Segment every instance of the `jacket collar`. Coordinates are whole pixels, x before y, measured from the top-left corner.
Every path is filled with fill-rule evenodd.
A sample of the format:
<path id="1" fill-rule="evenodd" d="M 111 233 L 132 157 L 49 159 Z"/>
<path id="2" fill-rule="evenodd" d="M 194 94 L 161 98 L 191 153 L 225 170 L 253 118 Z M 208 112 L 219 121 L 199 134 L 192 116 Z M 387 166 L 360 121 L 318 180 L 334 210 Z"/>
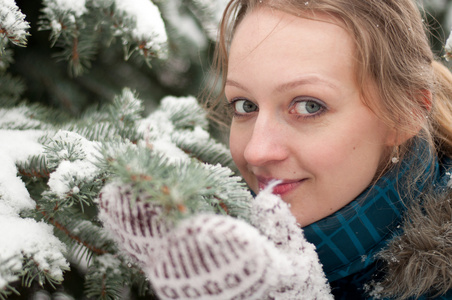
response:
<path id="1" fill-rule="evenodd" d="M 316 246 L 319 257 L 329 282 L 348 276 L 362 270 L 372 264 L 376 259 L 376 255 L 400 229 L 404 213 L 407 209 L 406 203 L 408 196 L 404 188 L 411 178 L 409 169 L 419 167 L 424 169 L 423 175 L 418 179 L 416 188 L 409 195 L 410 202 L 414 200 L 422 193 L 432 175 L 434 182 L 438 176 L 438 163 L 433 159 L 420 159 L 425 156 L 427 147 L 422 147 L 422 142 L 413 142 L 412 154 L 407 156 L 398 166 L 393 168 L 362 193 L 353 201 L 335 213 L 303 228 L 306 239 Z M 432 174 L 432 164 L 434 169 Z"/>

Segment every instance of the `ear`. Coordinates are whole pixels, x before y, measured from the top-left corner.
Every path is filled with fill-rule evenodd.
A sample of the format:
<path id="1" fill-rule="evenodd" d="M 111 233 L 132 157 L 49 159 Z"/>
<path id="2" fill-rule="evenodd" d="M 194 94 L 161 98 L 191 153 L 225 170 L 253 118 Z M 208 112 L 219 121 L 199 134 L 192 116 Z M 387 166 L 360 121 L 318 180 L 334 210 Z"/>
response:
<path id="1" fill-rule="evenodd" d="M 431 110 L 432 106 L 432 92 L 427 89 L 422 89 L 416 96 L 419 105 L 417 105 L 418 109 L 411 114 L 415 120 L 409 128 L 398 128 L 397 125 L 389 131 L 387 142 L 387 145 L 392 147 L 401 145 L 411 138 L 418 134 L 427 121 L 426 117 Z"/>
<path id="2" fill-rule="evenodd" d="M 404 143 L 409 139 L 416 135 L 417 132 L 405 131 L 401 131 L 400 129 L 396 128 L 392 128 L 388 134 L 387 139 L 387 146 L 392 147 L 399 146 Z"/>

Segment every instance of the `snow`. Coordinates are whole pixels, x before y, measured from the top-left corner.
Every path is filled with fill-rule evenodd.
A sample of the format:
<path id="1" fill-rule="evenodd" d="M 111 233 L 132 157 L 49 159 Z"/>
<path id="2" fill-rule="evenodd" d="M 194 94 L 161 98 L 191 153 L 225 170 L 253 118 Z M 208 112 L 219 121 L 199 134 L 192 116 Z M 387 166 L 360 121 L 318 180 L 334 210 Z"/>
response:
<path id="1" fill-rule="evenodd" d="M 86 1 L 84 0 L 51 0 L 46 2 L 47 6 L 47 7 L 54 10 L 73 13 L 76 17 L 80 17 L 81 16 L 85 13 L 87 12 L 86 5 Z"/>
<path id="2" fill-rule="evenodd" d="M 138 131 L 144 134 L 144 139 L 148 141 L 171 135 L 174 130 L 174 125 L 169 119 L 168 114 L 162 111 L 158 110 L 139 122 L 138 127 Z"/>
<path id="3" fill-rule="evenodd" d="M 179 138 L 180 132 L 176 128 L 172 120 L 174 115 L 181 111 L 186 111 L 194 107 L 198 107 L 198 103 L 194 97 L 175 97 L 169 96 L 162 99 L 160 108 L 152 113 L 146 118 L 140 121 L 138 125 L 138 131 L 142 133 L 144 138 L 145 143 L 150 144 L 153 150 L 167 157 L 170 163 L 176 163 L 189 160 L 189 156 L 174 144 L 173 138 Z M 208 142 L 209 134 L 199 125 L 195 125 L 193 131 L 189 130 L 184 130 L 184 135 L 188 135 L 193 143 L 198 140 L 204 142 Z M 196 118 L 194 118 L 192 122 L 196 122 Z M 199 116 L 202 118 L 205 116 Z"/>
<path id="4" fill-rule="evenodd" d="M 200 126 L 196 126 L 194 129 L 192 136 L 192 138 L 197 140 L 208 141 L 210 137 L 209 133 L 201 127 Z"/>
<path id="5" fill-rule="evenodd" d="M 15 0 L 0 0 L 0 5 L 11 6 L 16 6 Z"/>
<path id="6" fill-rule="evenodd" d="M 101 274 L 115 272 L 118 274 L 120 273 L 121 261 L 115 256 L 111 254 L 105 254 L 103 255 L 97 256 L 96 259 L 98 263 L 96 271 L 97 272 Z"/>
<path id="7" fill-rule="evenodd" d="M 133 37 L 139 41 L 145 41 L 147 50 L 151 48 L 158 51 L 163 50 L 168 38 L 166 33 L 165 26 L 160 14 L 158 7 L 149 0 L 116 0 L 116 10 L 123 12 L 129 17 L 136 22 L 135 28 L 133 28 L 131 33 Z"/>
<path id="8" fill-rule="evenodd" d="M 179 161 L 183 161 L 188 160 L 188 155 L 171 142 L 171 137 L 175 129 L 173 123 L 169 119 L 168 114 L 160 110 L 157 110 L 139 123 L 138 128 L 139 132 L 143 133 L 144 140 L 143 142 L 150 146 L 155 152 L 168 157 L 170 163 L 175 163 Z"/>
<path id="9" fill-rule="evenodd" d="M 32 119 L 26 115 L 30 111 L 25 107 L 14 107 L 16 108 L 4 109 L 0 109 L 0 127 L 5 128 L 13 128 L 11 127 L 20 128 L 27 127 L 29 128 L 38 127 L 42 125 L 40 121 Z"/>
<path id="10" fill-rule="evenodd" d="M 196 98 L 192 96 L 183 97 L 179 97 L 167 96 L 161 100 L 160 110 L 167 115 L 170 120 L 174 120 L 176 125 L 184 127 L 191 127 L 200 126 L 203 128 L 207 128 L 208 124 L 206 116 L 206 111 L 202 108 L 200 106 Z"/>
<path id="11" fill-rule="evenodd" d="M 30 27 L 28 22 L 25 21 L 25 16 L 19 9 L 16 4 L 14 0 L 0 0 L 0 28 L 2 28 L 6 31 L 8 36 L 13 37 L 17 40 L 21 40 L 26 38 L 27 33 L 27 29 Z"/>
<path id="12" fill-rule="evenodd" d="M 48 183 L 51 192 L 55 193 L 59 197 L 63 199 L 69 194 L 73 193 L 77 194 L 80 190 L 77 184 L 84 182 L 92 181 L 100 172 L 99 168 L 95 165 L 96 157 L 100 157 L 100 154 L 98 150 L 99 142 L 91 141 L 88 140 L 76 133 L 68 131 L 60 130 L 54 136 L 50 146 L 54 143 L 63 143 L 71 146 L 74 152 L 79 154 L 79 157 L 73 160 L 68 160 L 68 152 L 64 149 L 55 154 L 62 160 L 55 171 L 51 173 Z"/>
<path id="13" fill-rule="evenodd" d="M 51 24 L 52 31 L 57 33 L 60 32 L 61 32 L 62 28 L 62 24 L 56 20 L 52 20 L 50 24 Z"/>
<path id="14" fill-rule="evenodd" d="M 43 131 L 27 130 L 23 131 L 13 130 L 0 130 L 0 161 L 0 165 L 2 169 L 0 173 L 0 202 L 1 212 L 7 210 L 11 213 L 18 214 L 20 211 L 33 208 L 35 204 L 31 198 L 23 182 L 17 175 L 17 171 L 16 162 L 25 160 L 32 155 L 38 155 L 42 153 L 43 149 L 42 145 L 37 142 L 39 137 L 43 135 Z"/>
<path id="15" fill-rule="evenodd" d="M 59 197 L 63 200 L 68 194 L 77 193 L 80 191 L 76 185 L 83 181 L 92 181 L 99 171 L 97 167 L 93 165 L 93 163 L 86 161 L 77 160 L 73 162 L 69 161 L 62 161 L 56 170 L 50 174 L 50 178 L 48 182 L 48 185 L 51 191 L 55 193 Z"/>
<path id="16" fill-rule="evenodd" d="M 210 134 L 206 131 L 207 121 L 205 112 L 199 105 L 195 97 L 190 96 L 184 97 L 178 97 L 168 96 L 162 99 L 159 109 L 150 114 L 149 116 L 138 123 L 138 131 L 143 134 L 145 143 L 151 146 L 153 150 L 167 157 L 170 163 L 176 163 L 189 160 L 189 156 L 177 146 L 176 141 L 183 141 L 187 144 L 192 145 L 207 145 L 210 141 Z"/>
<path id="17" fill-rule="evenodd" d="M 8 262 L 8 269 L 9 273 L 0 273 L 0 289 L 4 287 L 7 282 L 17 279 L 17 274 L 21 272 L 22 266 L 22 258 L 20 254 L 32 257 L 38 267 L 41 271 L 45 271 L 54 278 L 58 280 L 62 280 L 62 269 L 68 268 L 68 264 L 65 259 L 63 254 L 66 250 L 65 245 L 53 235 L 53 227 L 43 222 L 37 222 L 32 219 L 24 219 L 14 216 L 0 215 L 0 227 L 7 230 L 0 230 L 0 266 L 4 261 Z"/>
<path id="18" fill-rule="evenodd" d="M 5 229 L 0 231 L 0 289 L 10 282 L 16 280 L 22 269 L 22 256 L 32 256 L 41 270 L 47 272 L 56 279 L 62 279 L 62 269 L 67 268 L 67 263 L 62 254 L 65 250 L 65 246 L 53 235 L 53 229 L 50 225 L 30 219 L 19 218 L 19 213 L 24 210 L 33 209 L 35 205 L 28 192 L 23 181 L 17 175 L 16 162 L 27 160 L 28 156 L 42 154 L 44 150 L 38 139 L 44 135 L 44 131 L 32 130 L 0 130 L 0 164 L 2 168 L 0 174 L 0 228 Z M 6 266 L 3 271 L 1 265 Z"/>
<path id="19" fill-rule="evenodd" d="M 0 153 L 0 164 L 2 167 L 0 174 L 0 208 L 16 214 L 23 210 L 27 209 L 31 209 L 34 207 L 34 203 L 30 197 L 29 193 L 24 184 L 18 176 L 17 178 L 17 169 L 13 160 L 12 160 L 7 156 L 3 154 L 5 153 Z"/>
<path id="20" fill-rule="evenodd" d="M 152 149 L 156 152 L 163 155 L 168 158 L 168 162 L 174 164 L 184 161 L 188 161 L 189 157 L 188 155 L 175 145 L 168 139 L 160 139 L 153 142 L 152 143 Z"/>

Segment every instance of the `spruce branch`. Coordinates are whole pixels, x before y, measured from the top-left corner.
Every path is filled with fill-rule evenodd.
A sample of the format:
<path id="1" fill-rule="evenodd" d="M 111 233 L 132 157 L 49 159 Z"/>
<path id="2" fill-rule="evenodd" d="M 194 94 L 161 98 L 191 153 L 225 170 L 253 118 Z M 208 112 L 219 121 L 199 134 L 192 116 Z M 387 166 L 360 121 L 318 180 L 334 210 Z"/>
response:
<path id="1" fill-rule="evenodd" d="M 72 162 L 86 158 L 86 154 L 81 143 L 81 139 L 70 140 L 58 139 L 54 139 L 49 143 L 44 146 L 46 156 L 47 164 L 48 168 L 55 169 L 63 161 L 67 161 Z"/>
<path id="2" fill-rule="evenodd" d="M 142 102 L 137 96 L 134 92 L 127 88 L 124 88 L 121 94 L 115 97 L 112 105 L 109 106 L 109 110 L 110 120 L 115 123 L 119 123 L 121 127 L 135 127 L 137 121 L 142 119 L 142 114 L 144 110 Z"/>
<path id="3" fill-rule="evenodd" d="M 238 177 L 234 177 L 232 172 L 227 168 L 203 164 L 196 160 L 189 159 L 173 163 L 164 155 L 156 153 L 148 147 L 141 145 L 136 147 L 128 146 L 114 153 L 107 151 L 103 152 L 103 164 L 108 165 L 108 171 L 124 184 L 132 187 L 132 198 L 145 197 L 141 199 L 162 206 L 168 219 L 176 221 L 201 212 L 210 212 L 220 214 L 230 214 L 247 220 L 248 205 L 251 195 L 246 190 L 244 185 Z"/>
<path id="4" fill-rule="evenodd" d="M 180 132 L 176 132 L 172 137 L 172 141 L 180 148 L 191 157 L 195 158 L 202 162 L 207 162 L 211 164 L 220 164 L 225 167 L 227 167 L 234 171 L 237 169 L 232 159 L 229 149 L 225 145 L 220 143 L 209 137 L 206 139 L 198 139 L 196 133 L 182 131 Z"/>
<path id="5" fill-rule="evenodd" d="M 103 184 L 103 178 L 97 178 L 93 181 L 89 181 L 84 182 L 75 180 L 71 181 L 72 177 L 66 180 L 69 184 L 67 188 L 67 192 L 62 194 L 48 191 L 44 191 L 41 198 L 49 203 L 57 203 L 61 209 L 76 207 L 80 209 L 83 212 L 90 207 L 94 207 L 94 203 L 100 189 Z"/>
<path id="6" fill-rule="evenodd" d="M 44 155 L 32 155 L 28 160 L 24 161 L 20 161 L 16 164 L 18 168 L 18 172 L 21 176 L 26 177 L 41 178 L 48 179 L 50 175 L 51 170 L 49 170 L 48 164 Z"/>
<path id="7" fill-rule="evenodd" d="M 8 68 L 9 64 L 13 62 L 12 56 L 12 52 L 10 49 L 6 49 L 6 54 L 0 57 L 0 107 L 4 108 L 8 108 L 12 107 L 18 103 L 22 95 L 26 88 L 24 82 L 20 78 L 11 76 L 12 75 L 5 73 L 1 73 Z"/>
<path id="8" fill-rule="evenodd" d="M 93 141 L 105 142 L 113 140 L 118 139 L 122 140 L 127 139 L 135 143 L 142 138 L 142 134 L 138 132 L 136 127 L 125 127 L 120 125 L 120 122 L 114 123 L 107 121 L 103 121 L 99 122 L 90 122 L 88 123 L 84 122 L 73 124 L 69 124 L 68 126 L 64 126 L 64 129 L 78 134 L 84 137 L 88 140 Z"/>
<path id="9" fill-rule="evenodd" d="M 19 105 L 19 106 L 3 109 L 0 108 L 0 129 L 19 130 L 43 129 L 51 127 L 40 121 L 36 116 L 39 112 L 38 106 L 32 107 L 25 105 Z"/>
<path id="10" fill-rule="evenodd" d="M 10 296 L 13 294 L 17 296 L 21 296 L 20 295 L 19 291 L 12 286 L 8 284 L 7 284 L 1 289 L 0 290 L 0 300 L 7 300 L 9 296 Z"/>
<path id="11" fill-rule="evenodd" d="M 82 27 L 83 23 L 81 19 L 82 15 L 86 13 L 86 8 L 79 5 L 83 2 L 72 3 L 75 5 L 71 5 L 67 2 L 52 0 L 44 0 L 43 3 L 42 15 L 40 17 L 39 26 L 38 30 L 51 30 L 50 38 L 52 47 L 59 41 L 69 41 L 74 37 L 79 36 L 78 28 Z"/>
<path id="12" fill-rule="evenodd" d="M 167 54 L 167 35 L 164 22 L 161 16 L 158 8 L 153 2 L 144 0 L 116 0 L 116 14 L 117 18 L 116 27 L 116 35 L 121 37 L 124 48 L 125 56 L 126 61 L 135 52 L 140 53 L 146 63 L 150 66 L 150 59 L 153 57 L 166 58 Z"/>
<path id="13" fill-rule="evenodd" d="M 14 65 L 11 48 L 6 48 L 0 58 L 0 125 L 3 140 L 22 151 L 14 151 L 13 147 L 1 148 L 0 165 L 4 166 L 5 158 L 11 170 L 7 176 L 24 189 L 19 192 L 11 185 L 6 203 L 18 193 L 24 203 L 18 204 L 12 200 L 11 216 L 0 217 L 0 223 L 10 225 L 10 219 L 16 222 L 14 227 L 27 224 L 17 235 L 2 234 L 2 253 L 14 253 L 13 266 L 0 263 L 0 282 L 9 274 L 15 276 L 0 287 L 0 299 L 18 294 L 21 280 L 26 289 L 33 283 L 49 283 L 50 287 L 60 283 L 70 260 L 75 265 L 90 264 L 83 297 L 117 298 L 124 295 L 123 288 L 142 295 L 152 296 L 152 288 L 140 265 L 131 264 L 119 251 L 110 234 L 100 224 L 98 213 L 99 192 L 108 182 L 118 182 L 123 186 L 130 186 L 136 201 L 146 200 L 146 206 L 155 203 L 162 206 L 166 219 L 180 220 L 203 211 L 245 217 L 250 193 L 245 193 L 243 184 L 229 169 L 205 164 L 228 162 L 227 151 L 209 138 L 206 116 L 193 97 L 165 101 L 151 120 L 143 118 L 144 106 L 137 93 L 125 88 L 111 103 L 84 113 L 84 108 L 78 109 L 80 103 L 89 103 L 102 94 L 116 94 L 116 87 L 123 86 L 125 79 L 147 85 L 151 76 L 151 88 L 146 97 L 159 100 L 162 94 L 189 94 L 196 91 L 194 79 L 197 75 L 199 50 L 207 48 L 192 42 L 169 53 L 166 21 L 152 0 L 89 0 L 73 1 L 43 0 L 38 30 L 45 30 L 60 59 L 64 59 L 75 77 L 85 72 L 85 76 L 72 78 L 62 75 L 47 57 L 45 48 L 30 52 L 32 56 L 23 56 L 24 51 L 17 51 L 17 61 Z M 26 96 L 36 103 L 35 94 L 58 105 L 68 107 L 72 113 L 81 113 L 81 117 L 75 118 L 45 106 L 19 102 Z M 121 42 L 126 48 L 126 56 L 134 55 L 134 59 L 118 66 L 114 63 L 121 53 Z M 10 66 L 14 71 L 23 70 L 28 74 L 22 81 L 4 72 Z M 91 88 L 89 96 L 83 95 L 79 88 L 80 83 Z M 91 69 L 99 81 L 91 85 L 92 77 L 84 71 Z M 0 44 L 11 46 L 15 40 L 5 38 Z M 96 68 L 108 64 L 114 66 L 98 73 Z M 39 92 L 24 90 L 34 85 L 39 86 Z M 103 85 L 104 77 L 114 78 L 109 85 Z M 143 61 L 154 64 L 152 71 L 144 66 Z M 18 248 L 10 247 L 9 240 L 17 242 Z M 167 55 L 171 55 L 171 61 L 161 62 Z M 174 46 L 177 38 L 173 35 L 170 39 Z M 200 147 L 203 143 L 209 148 L 205 151 Z M 187 90 L 184 85 L 192 86 Z"/>
<path id="14" fill-rule="evenodd" d="M 8 41 L 17 46 L 24 47 L 27 45 L 27 36 L 29 36 L 28 29 L 30 28 L 29 23 L 25 20 L 25 16 L 13 2 L 9 3 L 3 3 L 0 6 L 0 56 L 3 56 L 5 53 L 5 49 Z"/>
<path id="15" fill-rule="evenodd" d="M 73 7 L 53 0 L 47 0 L 43 2 L 45 6 L 42 10 L 43 14 L 40 17 L 40 25 L 39 30 L 46 30 L 50 32 L 51 47 L 55 46 L 63 50 L 55 56 L 60 60 L 68 61 L 68 70 L 69 74 L 75 77 L 82 75 L 85 71 L 91 67 L 91 63 L 94 59 L 98 51 L 98 33 L 94 28 L 95 24 L 91 21 L 96 19 L 96 16 L 84 6 L 77 9 L 77 6 Z"/>
<path id="16" fill-rule="evenodd" d="M 4 49 L 3 53 L 0 56 L 0 74 L 3 76 L 1 77 L 5 76 L 3 74 L 14 61 L 13 55 L 13 51 L 10 49 Z"/>
<path id="17" fill-rule="evenodd" d="M 91 63 L 94 59 L 100 46 L 109 47 L 115 39 L 120 38 L 124 48 L 124 59 L 128 60 L 133 53 L 139 53 L 145 62 L 150 66 L 151 59 L 158 57 L 165 58 L 167 50 L 167 38 L 164 24 L 157 7 L 150 1 L 142 0 L 134 0 L 126 2 L 120 1 L 106 1 L 100 2 L 88 1 L 81 7 L 75 8 L 54 0 L 44 0 L 44 7 L 41 17 L 39 30 L 50 31 L 51 47 L 56 46 L 64 50 L 57 56 L 62 59 L 67 60 L 70 73 L 75 77 L 79 76 L 91 67 Z"/>
<path id="18" fill-rule="evenodd" d="M 9 229 L 8 232 L 2 232 L 1 241 L 0 261 L 1 289 L 7 284 L 13 283 L 21 280 L 23 285 L 28 288 L 34 280 L 42 286 L 46 283 L 53 285 L 63 282 L 63 272 L 68 270 L 68 264 L 64 257 L 65 247 L 51 232 L 52 230 L 51 226 L 42 222 L 37 222 L 33 220 L 11 215 L 2 215 L 0 222 L 3 227 L 8 226 L 14 228 L 14 230 Z M 3 265 L 6 268 L 2 269 Z"/>
<path id="19" fill-rule="evenodd" d="M 48 134 L 52 133 L 54 128 L 53 126 L 59 124 L 65 116 L 63 113 L 47 108 L 40 104 L 28 104 L 24 102 L 12 107 L 0 108 L 0 128 L 14 130 L 29 130 L 33 129 L 40 130 L 45 130 Z"/>
<path id="20" fill-rule="evenodd" d="M 68 47 L 58 55 L 55 57 L 60 57 L 60 58 L 69 62 L 68 67 L 69 74 L 75 77 L 77 77 L 83 74 L 85 70 L 91 68 L 91 61 L 94 60 L 94 56 L 97 51 L 96 47 L 93 47 L 91 39 L 85 39 L 86 35 L 74 36 L 72 40 L 68 45 Z"/>
<path id="21" fill-rule="evenodd" d="M 113 243 L 103 229 L 86 220 L 83 220 L 83 217 L 68 219 L 66 215 L 62 214 L 58 205 L 55 205 L 53 210 L 50 213 L 38 206 L 36 208 L 39 213 L 43 215 L 46 221 L 51 224 L 60 232 L 59 237 L 69 248 L 69 253 L 74 255 L 80 259 L 85 258 L 89 261 L 93 255 L 102 255 L 108 253 L 115 253 L 117 250 Z M 56 217 L 59 213 L 60 217 Z"/>
<path id="22" fill-rule="evenodd" d="M 175 130 L 193 130 L 197 127 L 207 130 L 208 129 L 207 112 L 202 108 L 194 97 L 175 97 L 167 96 L 162 100 L 158 111 L 163 113 L 168 116 L 168 119 L 174 124 Z"/>
<path id="23" fill-rule="evenodd" d="M 149 284 L 143 272 L 136 266 L 126 261 L 120 256 L 105 254 L 94 257 L 87 272 L 85 286 L 88 297 L 92 297 L 98 299 L 120 299 L 125 289 L 130 289 L 133 284 L 140 284 L 141 295 L 149 294 Z"/>
<path id="24" fill-rule="evenodd" d="M 11 257 L 0 259 L 0 299 L 3 300 L 12 294 L 19 295 L 19 292 L 9 283 L 15 282 L 19 278 L 20 274 L 20 270 L 18 270 L 16 263 L 19 255 L 14 256 L 16 257 Z"/>
<path id="25" fill-rule="evenodd" d="M 32 285 L 33 282 L 38 282 L 39 285 L 42 286 L 46 283 L 50 284 L 54 288 L 63 281 L 63 278 L 55 278 L 53 274 L 49 273 L 49 271 L 41 267 L 39 262 L 35 260 L 32 255 L 24 256 L 23 271 L 21 275 L 22 279 L 22 285 L 28 288 Z M 67 266 L 64 271 L 70 270 Z"/>
<path id="26" fill-rule="evenodd" d="M 120 95 L 116 96 L 112 103 L 95 111 L 90 111 L 85 114 L 82 119 L 61 127 L 64 129 L 78 134 L 91 141 L 98 141 L 102 142 L 111 141 L 117 139 L 128 140 L 136 142 L 142 138 L 142 133 L 138 132 L 137 122 L 141 120 L 144 108 L 142 102 L 132 90 L 125 88 Z"/>

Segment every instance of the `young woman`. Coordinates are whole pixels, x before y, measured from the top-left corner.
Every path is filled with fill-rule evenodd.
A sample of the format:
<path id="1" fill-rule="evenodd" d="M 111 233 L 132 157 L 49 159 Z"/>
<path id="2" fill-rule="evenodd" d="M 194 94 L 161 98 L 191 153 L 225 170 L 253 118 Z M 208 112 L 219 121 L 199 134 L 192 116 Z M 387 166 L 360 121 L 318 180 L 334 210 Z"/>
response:
<path id="1" fill-rule="evenodd" d="M 223 89 L 232 112 L 230 143 L 232 156 L 246 182 L 256 194 L 274 180 L 281 181 L 272 191 L 289 204 L 307 239 L 315 245 L 336 299 L 367 299 L 366 287 L 377 284 L 382 296 L 399 299 L 433 297 L 452 300 L 452 212 L 448 188 L 450 163 L 452 151 L 452 77 L 447 69 L 434 60 L 421 16 L 414 0 L 232 0 L 227 7 L 221 27 L 217 56 L 220 69 L 223 73 Z"/>

